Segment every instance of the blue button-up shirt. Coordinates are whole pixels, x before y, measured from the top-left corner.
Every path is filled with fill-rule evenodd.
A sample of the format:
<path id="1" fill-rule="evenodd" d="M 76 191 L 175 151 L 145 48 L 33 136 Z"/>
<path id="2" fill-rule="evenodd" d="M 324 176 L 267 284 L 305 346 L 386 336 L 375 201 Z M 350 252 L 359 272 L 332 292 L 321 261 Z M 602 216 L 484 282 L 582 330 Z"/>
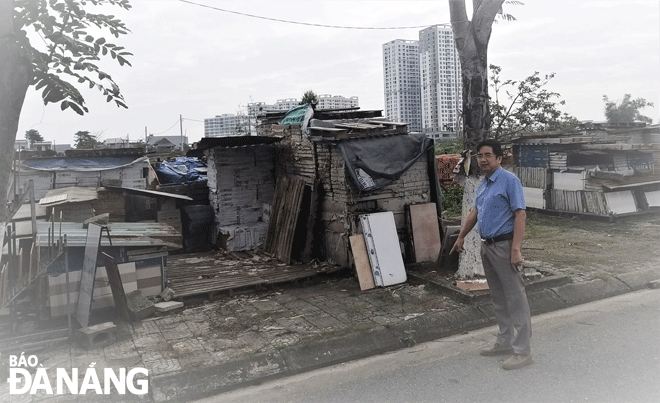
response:
<path id="1" fill-rule="evenodd" d="M 486 177 L 477 190 L 477 195 L 475 203 L 475 207 L 477 211 L 478 226 L 480 234 L 482 238 L 493 238 L 508 233 L 513 232 L 515 217 L 515 211 L 526 208 L 521 181 L 516 175 L 501 167 L 493 173 L 490 178 Z"/>

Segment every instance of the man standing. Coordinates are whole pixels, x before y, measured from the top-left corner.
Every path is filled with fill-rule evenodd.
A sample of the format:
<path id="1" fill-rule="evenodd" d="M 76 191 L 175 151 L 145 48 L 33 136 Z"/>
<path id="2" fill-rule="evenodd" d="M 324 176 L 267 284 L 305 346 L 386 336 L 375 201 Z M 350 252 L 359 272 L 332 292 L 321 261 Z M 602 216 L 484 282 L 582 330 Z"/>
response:
<path id="1" fill-rule="evenodd" d="M 518 369 L 533 363 L 531 352 L 531 322 L 530 311 L 521 271 L 523 259 L 521 251 L 526 219 L 525 204 L 521 182 L 516 176 L 501 167 L 503 155 L 501 144 L 497 140 L 488 139 L 481 142 L 477 147 L 479 167 L 487 175 L 479 187 L 474 208 L 469 212 L 451 252 L 463 252 L 464 239 L 477 223 L 482 240 L 481 255 L 487 282 L 489 287 L 499 331 L 495 345 L 481 351 L 481 355 L 488 356 L 512 354 L 501 366 L 505 369 Z"/>

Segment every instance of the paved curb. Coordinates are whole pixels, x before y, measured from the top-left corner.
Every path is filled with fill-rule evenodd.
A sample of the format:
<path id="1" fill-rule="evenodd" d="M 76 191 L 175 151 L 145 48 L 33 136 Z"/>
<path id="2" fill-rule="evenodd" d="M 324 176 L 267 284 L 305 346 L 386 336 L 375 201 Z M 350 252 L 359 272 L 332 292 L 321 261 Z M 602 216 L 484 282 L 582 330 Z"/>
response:
<path id="1" fill-rule="evenodd" d="M 175 374 L 151 377 L 150 384 L 153 401 L 183 402 L 201 398 L 256 384 L 321 368 L 409 347 L 417 343 L 429 341 L 492 325 L 495 321 L 490 303 L 477 302 L 454 310 L 423 315 L 394 325 L 381 326 L 363 332 L 321 341 L 315 344 L 287 347 L 275 353 L 253 355 L 235 361 Z M 650 287 L 653 282 L 660 280 L 660 272 L 650 269 L 594 280 L 567 284 L 529 292 L 528 298 L 533 316 Z"/>

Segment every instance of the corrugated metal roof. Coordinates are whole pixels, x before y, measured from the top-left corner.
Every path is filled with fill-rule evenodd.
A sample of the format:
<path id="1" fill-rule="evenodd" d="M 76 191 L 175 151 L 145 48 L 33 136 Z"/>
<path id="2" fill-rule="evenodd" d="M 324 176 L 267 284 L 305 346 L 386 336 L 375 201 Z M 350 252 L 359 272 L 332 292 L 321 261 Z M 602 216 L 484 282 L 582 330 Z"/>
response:
<path id="1" fill-rule="evenodd" d="M 163 192 L 152 190 L 132 188 L 125 187 L 109 186 L 106 185 L 105 188 L 109 190 L 120 191 L 125 191 L 126 193 L 140 195 L 144 196 L 172 198 L 177 199 L 190 201 L 193 200 L 190 196 L 182 195 L 171 193 Z"/>
<path id="2" fill-rule="evenodd" d="M 112 246 L 167 246 L 173 249 L 177 249 L 182 247 L 182 235 L 174 228 L 164 223 L 142 222 L 135 223 L 111 223 L 108 225 Z M 84 247 L 86 242 L 87 230 L 82 223 L 62 222 L 54 222 L 54 229 L 55 239 L 59 238 L 60 234 L 66 234 L 67 240 L 68 247 Z M 37 235 L 36 244 L 42 247 L 46 247 L 48 243 L 49 228 L 51 228 L 51 223 L 47 222 L 37 222 Z M 101 246 L 110 246 L 106 231 L 102 231 Z"/>
<path id="3" fill-rule="evenodd" d="M 273 144 L 281 141 L 282 137 L 264 136 L 231 136 L 229 137 L 204 137 L 197 143 L 195 148 L 188 151 L 187 156 L 192 157 L 198 157 L 203 155 L 201 151 L 217 147 L 227 148 L 238 147 Z"/>
<path id="4" fill-rule="evenodd" d="M 64 188 L 61 188 L 49 190 L 39 202 L 40 205 L 48 207 L 58 205 L 69 203 L 84 202 L 94 201 L 98 199 L 98 193 L 97 188 L 85 187 L 68 187 Z"/>

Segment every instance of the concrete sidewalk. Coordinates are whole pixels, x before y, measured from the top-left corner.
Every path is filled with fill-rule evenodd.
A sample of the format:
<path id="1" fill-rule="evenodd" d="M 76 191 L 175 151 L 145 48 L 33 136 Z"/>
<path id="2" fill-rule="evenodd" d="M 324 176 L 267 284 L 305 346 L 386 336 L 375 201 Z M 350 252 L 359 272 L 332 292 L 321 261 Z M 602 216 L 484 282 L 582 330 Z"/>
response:
<path id="1" fill-rule="evenodd" d="M 78 367 L 80 382 L 92 362 L 100 375 L 103 368 L 121 369 L 144 368 L 148 370 L 149 394 L 145 396 L 124 395 L 96 396 L 92 390 L 84 396 L 60 395 L 9 395 L 9 385 L 4 382 L 0 388 L 0 401 L 156 401 L 187 401 L 260 382 L 389 351 L 493 324 L 494 320 L 488 297 L 462 303 L 425 284 L 408 283 L 398 286 L 362 291 L 349 271 L 332 276 L 318 277 L 297 285 L 288 285 L 265 291 L 252 291 L 231 297 L 222 297 L 212 302 L 206 301 L 169 316 L 148 319 L 132 325 L 118 322 L 117 342 L 103 348 L 86 350 L 73 343 L 62 344 L 47 351 L 35 353 L 40 363 L 47 371 L 54 390 L 56 368 L 64 368 L 69 372 Z M 597 275 L 577 278 L 567 284 L 529 289 L 528 298 L 534 315 L 658 285 L 660 270 L 654 263 L 644 267 L 631 267 L 629 271 L 599 271 Z"/>

